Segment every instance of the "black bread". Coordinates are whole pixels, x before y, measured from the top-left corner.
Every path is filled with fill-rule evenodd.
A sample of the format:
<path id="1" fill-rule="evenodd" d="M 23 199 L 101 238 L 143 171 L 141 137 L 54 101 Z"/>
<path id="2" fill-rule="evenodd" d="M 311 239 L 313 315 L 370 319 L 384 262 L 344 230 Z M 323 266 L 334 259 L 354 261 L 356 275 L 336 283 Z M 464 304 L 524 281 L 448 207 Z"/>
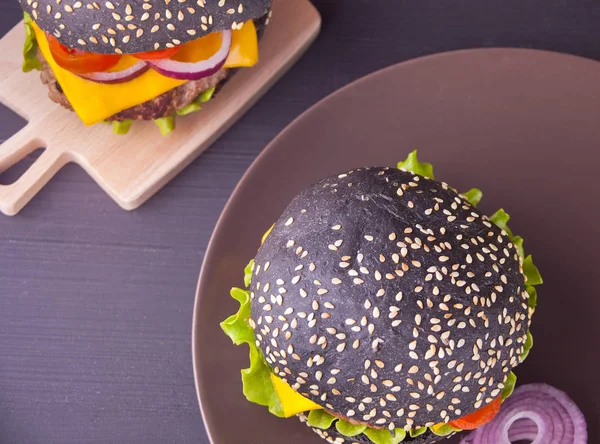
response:
<path id="1" fill-rule="evenodd" d="M 499 396 L 508 373 L 518 364 L 530 320 L 521 262 L 516 249 L 505 233 L 446 184 L 392 168 L 364 168 L 329 177 L 305 189 L 291 202 L 257 253 L 251 286 L 251 310 L 257 343 L 271 368 L 297 391 L 332 412 L 375 427 L 410 429 L 449 421 L 475 411 Z"/>
<path id="2" fill-rule="evenodd" d="M 177 46 L 213 32 L 229 29 L 239 29 L 244 22 L 264 16 L 270 12 L 271 0 L 61 0 L 20 0 L 22 8 L 29 13 L 41 29 L 55 35 L 60 42 L 69 47 L 102 54 L 129 54 L 166 49 L 169 46 Z"/>

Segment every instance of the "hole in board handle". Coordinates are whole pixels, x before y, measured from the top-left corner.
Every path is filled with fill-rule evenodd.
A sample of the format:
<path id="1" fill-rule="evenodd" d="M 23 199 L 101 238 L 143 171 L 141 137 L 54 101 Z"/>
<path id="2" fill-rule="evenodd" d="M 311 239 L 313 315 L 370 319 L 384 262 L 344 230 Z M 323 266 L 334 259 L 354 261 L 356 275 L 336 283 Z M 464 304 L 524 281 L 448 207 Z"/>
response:
<path id="1" fill-rule="evenodd" d="M 35 162 L 42 154 L 46 148 L 40 147 L 31 152 L 23 158 L 7 168 L 5 171 L 0 171 L 0 185 L 11 185 L 17 181 Z"/>
<path id="2" fill-rule="evenodd" d="M 4 105 L 5 104 L 0 103 L 0 145 L 22 129 L 28 122 L 9 108 Z"/>

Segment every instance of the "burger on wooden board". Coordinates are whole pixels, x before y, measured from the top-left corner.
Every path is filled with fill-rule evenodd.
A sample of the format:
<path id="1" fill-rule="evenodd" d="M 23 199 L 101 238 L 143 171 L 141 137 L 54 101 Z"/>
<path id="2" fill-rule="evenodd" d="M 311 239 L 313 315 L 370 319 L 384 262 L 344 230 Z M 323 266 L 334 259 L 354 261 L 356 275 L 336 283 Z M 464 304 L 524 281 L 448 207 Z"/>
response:
<path id="1" fill-rule="evenodd" d="M 41 81 L 49 87 L 49 97 L 66 108 L 74 111 L 87 126 L 101 122 L 112 122 L 116 133 L 126 133 L 134 120 L 154 120 L 164 134 L 174 130 L 174 117 L 200 110 L 201 104 L 209 100 L 235 69 L 253 67 L 259 60 L 258 40 L 269 19 L 271 0 L 19 0 L 25 12 L 26 39 L 24 51 L 24 71 L 42 70 Z"/>
<path id="2" fill-rule="evenodd" d="M 507 224 L 509 217 L 502 209 L 488 217 L 475 207 L 483 196 L 477 188 L 461 195 L 445 183 L 434 180 L 431 165 L 419 162 L 414 152 L 396 168 L 359 168 L 323 179 L 298 193 L 266 235 L 255 257 L 245 270 L 245 289 L 234 288 L 230 294 L 240 302 L 240 310 L 220 325 L 236 344 L 250 345 L 250 367 L 241 371 L 246 399 L 268 407 L 271 413 L 281 417 L 297 416 L 330 443 L 392 444 L 399 443 L 433 443 L 459 431 L 476 429 L 494 418 L 505 399 L 511 395 L 516 379 L 513 369 L 525 359 L 533 342 L 529 329 L 537 298 L 535 287 L 543 281 L 530 256 L 524 254 L 522 237 L 513 235 Z"/>

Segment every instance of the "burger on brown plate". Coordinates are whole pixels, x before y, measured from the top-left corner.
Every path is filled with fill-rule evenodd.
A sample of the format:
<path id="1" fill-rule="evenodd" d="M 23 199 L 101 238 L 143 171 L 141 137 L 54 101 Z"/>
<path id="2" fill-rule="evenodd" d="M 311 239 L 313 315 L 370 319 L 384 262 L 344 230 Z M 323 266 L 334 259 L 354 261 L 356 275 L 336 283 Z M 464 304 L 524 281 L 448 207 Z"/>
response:
<path id="1" fill-rule="evenodd" d="M 269 19 L 271 0 L 19 0 L 25 12 L 26 41 L 24 51 L 24 71 L 41 70 L 41 81 L 48 86 L 50 99 L 75 112 L 86 126 L 111 121 L 116 133 L 126 133 L 135 120 L 154 120 L 165 135 L 175 127 L 175 117 L 200 110 L 202 103 L 209 101 L 236 69 L 253 67 L 259 60 L 258 40 Z"/>
<path id="2" fill-rule="evenodd" d="M 513 235 L 507 225 L 508 216 L 502 209 L 489 217 L 476 208 L 482 194 L 477 188 L 462 194 L 434 178 L 431 165 L 419 162 L 414 152 L 396 168 L 382 167 L 358 168 L 328 177 L 305 188 L 295 197 L 263 239 L 255 257 L 245 270 L 245 289 L 233 288 L 231 295 L 240 302 L 240 310 L 220 325 L 235 344 L 249 344 L 250 367 L 242 371 L 243 391 L 249 401 L 269 407 L 270 413 L 282 417 L 297 416 L 327 442 L 360 444 L 433 443 L 462 430 L 473 430 L 491 421 L 512 392 L 517 376 L 512 372 L 527 356 L 533 341 L 529 329 L 536 302 L 536 286 L 543 281 L 530 256 L 524 255 L 522 238 Z"/>

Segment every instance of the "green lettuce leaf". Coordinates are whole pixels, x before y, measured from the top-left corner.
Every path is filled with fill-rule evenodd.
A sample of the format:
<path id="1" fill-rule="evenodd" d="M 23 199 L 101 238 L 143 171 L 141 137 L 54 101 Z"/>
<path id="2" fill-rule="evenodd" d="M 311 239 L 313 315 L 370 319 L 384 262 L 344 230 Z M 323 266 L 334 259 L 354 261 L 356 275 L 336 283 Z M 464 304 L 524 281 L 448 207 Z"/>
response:
<path id="1" fill-rule="evenodd" d="M 364 425 L 360 425 L 352 424 L 344 420 L 339 419 L 335 424 L 337 431 L 341 434 L 347 437 L 353 437 L 361 434 L 368 428 Z"/>
<path id="2" fill-rule="evenodd" d="M 206 90 L 200 95 L 200 103 L 205 103 L 212 99 L 216 90 L 216 87 L 213 87 L 213 88 Z"/>
<path id="3" fill-rule="evenodd" d="M 482 200 L 483 194 L 481 190 L 476 188 L 473 188 L 468 191 L 467 192 L 462 194 L 468 202 L 472 205 L 476 207 L 480 202 Z"/>
<path id="4" fill-rule="evenodd" d="M 255 346 L 250 348 L 250 367 L 242 370 L 243 393 L 248 400 L 257 404 L 269 407 L 269 412 L 279 417 L 284 417 L 283 409 L 270 377 L 271 369 L 264 361 L 262 354 L 259 349 Z"/>
<path id="5" fill-rule="evenodd" d="M 444 424 L 440 426 L 435 428 L 433 427 L 430 428 L 431 430 L 435 435 L 444 437 L 463 430 L 460 429 L 452 426 L 448 424 Z"/>
<path id="6" fill-rule="evenodd" d="M 513 393 L 516 383 L 517 379 L 516 375 L 512 372 L 510 372 L 507 379 L 504 383 L 504 387 L 501 394 L 501 400 L 503 401 L 507 398 Z"/>
<path id="7" fill-rule="evenodd" d="M 309 426 L 321 429 L 326 429 L 330 428 L 333 423 L 337 418 L 323 410 L 313 410 L 309 412 L 309 413 L 307 422 Z"/>
<path id="8" fill-rule="evenodd" d="M 247 265 L 244 270 L 244 284 L 246 288 L 249 288 L 251 282 L 254 265 L 255 262 L 253 258 Z"/>
<path id="9" fill-rule="evenodd" d="M 418 161 L 417 150 L 413 150 L 405 160 L 398 163 L 396 168 L 405 170 L 431 179 L 435 178 L 432 164 Z M 476 188 L 474 188 L 461 195 L 474 206 L 477 206 L 483 197 L 482 191 Z"/>
<path id="10" fill-rule="evenodd" d="M 526 340 L 524 344 L 524 348 L 523 352 L 520 357 L 521 362 L 525 360 L 527 357 L 533 345 L 533 338 L 530 331 L 528 331 Z"/>
<path id="11" fill-rule="evenodd" d="M 533 286 L 542 284 L 543 280 L 541 275 L 537 267 L 533 263 L 532 256 L 530 255 L 524 259 L 523 266 L 523 271 L 527 279 L 527 285 Z"/>
<path id="12" fill-rule="evenodd" d="M 520 236 L 513 236 L 511 240 L 517 249 L 518 253 L 521 258 L 525 258 L 525 256 L 523 244 L 523 238 Z"/>
<path id="13" fill-rule="evenodd" d="M 527 286 L 526 289 L 529 295 L 528 306 L 534 310 L 537 304 L 537 290 L 532 286 Z"/>
<path id="14" fill-rule="evenodd" d="M 403 169 L 410 172 L 432 179 L 434 179 L 433 168 L 432 164 L 420 162 L 417 157 L 417 150 L 413 150 L 408 156 L 405 161 L 397 163 L 397 169 Z"/>
<path id="15" fill-rule="evenodd" d="M 371 441 L 375 444 L 397 444 L 403 441 L 406 436 L 406 432 L 402 429 L 395 429 L 393 435 L 390 431 L 386 430 L 373 429 L 367 428 L 364 432 Z"/>
<path id="16" fill-rule="evenodd" d="M 489 218 L 492 222 L 500 228 L 504 230 L 508 233 L 509 237 L 512 237 L 512 233 L 508 227 L 507 223 L 510 219 L 510 217 L 503 209 L 499 209 L 492 215 Z"/>
<path id="17" fill-rule="evenodd" d="M 538 268 L 534 265 L 533 260 L 531 255 L 526 256 L 525 254 L 522 237 L 513 235 L 507 224 L 511 217 L 502 209 L 498 209 L 489 219 L 500 228 L 506 231 L 511 241 L 515 246 L 519 255 L 523 260 L 523 273 L 527 279 L 527 286 L 530 287 L 542 284 L 543 280 Z"/>
<path id="18" fill-rule="evenodd" d="M 134 121 L 130 120 L 125 120 L 123 121 L 113 121 L 112 124 L 113 133 L 117 134 L 118 135 L 124 135 L 128 133 Z"/>
<path id="19" fill-rule="evenodd" d="M 511 241 L 515 246 L 519 255 L 523 260 L 523 273 L 526 278 L 526 289 L 529 295 L 528 306 L 534 310 L 537 303 L 537 292 L 534 286 L 542 284 L 543 280 L 538 268 L 534 264 L 531 255 L 526 256 L 524 251 L 523 240 L 522 236 L 514 236 L 507 224 L 511 217 L 502 209 L 500 209 L 490 217 L 490 220 L 507 232 Z M 531 332 L 527 331 L 527 339 L 524 345 L 524 350 L 520 357 L 522 363 L 528 356 L 533 344 L 533 338 Z M 511 394 L 517 377 L 510 373 L 515 379 L 509 393 L 505 396 L 506 388 L 503 392 L 503 400 Z"/>
<path id="20" fill-rule="evenodd" d="M 176 113 L 181 116 L 184 116 L 198 111 L 202 109 L 200 105 L 200 102 L 196 100 L 190 104 L 182 108 L 177 110 Z"/>
<path id="21" fill-rule="evenodd" d="M 397 444 L 404 440 L 406 434 L 404 430 L 400 429 L 395 429 L 393 433 L 387 430 L 372 429 L 362 425 L 355 425 L 343 420 L 337 418 L 324 410 L 313 410 L 309 412 L 307 422 L 309 426 L 325 430 L 330 428 L 334 424 L 339 433 L 347 437 L 351 437 L 356 436 L 362 433 L 366 434 L 373 443 L 378 444 Z M 414 436 L 418 436 L 424 433 L 428 429 L 425 427 L 417 429 Z"/>
<path id="22" fill-rule="evenodd" d="M 241 304 L 238 312 L 228 318 L 220 324 L 222 329 L 231 339 L 235 345 L 240 345 L 246 342 L 249 347 L 250 367 L 241 371 L 243 386 L 243 393 L 249 401 L 260 405 L 267 406 L 270 412 L 275 415 L 281 417 L 285 417 L 277 394 L 270 378 L 271 370 L 264 360 L 262 354 L 255 344 L 254 332 L 248 323 L 250 316 L 250 292 L 237 288 L 231 289 L 231 296 Z"/>
<path id="23" fill-rule="evenodd" d="M 307 422 L 309 426 L 325 430 L 330 428 L 334 424 L 339 433 L 347 437 L 352 437 L 363 433 L 368 436 L 371 441 L 376 444 L 397 444 L 404 440 L 406 434 L 404 430 L 400 429 L 395 429 L 393 433 L 387 430 L 372 429 L 362 425 L 355 425 L 343 420 L 337 418 L 324 410 L 313 410 L 309 412 Z M 425 427 L 417 429 L 414 436 L 418 436 L 424 433 L 428 429 Z"/>
<path id="24" fill-rule="evenodd" d="M 196 100 L 187 106 L 180 109 L 176 111 L 178 115 L 184 116 L 193 113 L 202 109 L 202 104 L 208 102 L 213 96 L 216 88 L 214 87 L 201 93 Z"/>
<path id="25" fill-rule="evenodd" d="M 228 318 L 220 324 L 225 333 L 229 336 L 235 345 L 240 345 L 244 343 L 254 343 L 254 333 L 247 321 L 250 317 L 250 295 L 248 291 L 238 288 L 233 288 L 229 294 L 240 303 L 240 308 L 238 312 Z"/>
<path id="26" fill-rule="evenodd" d="M 155 119 L 154 122 L 158 127 L 162 135 L 165 136 L 169 134 L 175 130 L 176 123 L 175 122 L 175 116 L 167 116 L 159 119 Z"/>
<path id="27" fill-rule="evenodd" d="M 425 433 L 428 429 L 427 427 L 419 427 L 421 428 L 413 429 L 409 430 L 409 433 L 410 437 L 415 438 Z"/>
<path id="28" fill-rule="evenodd" d="M 23 72 L 29 72 L 33 70 L 42 70 L 43 68 L 42 64 L 37 57 L 38 46 L 36 36 L 33 27 L 33 21 L 28 13 L 24 11 L 25 40 L 23 52 L 24 62 L 23 60 L 22 68 Z"/>
<path id="29" fill-rule="evenodd" d="M 202 109 L 202 104 L 203 104 L 211 100 L 217 88 L 214 87 L 204 91 L 190 104 L 176 111 L 176 115 L 183 116 L 196 112 Z M 155 122 L 159 128 L 162 135 L 169 135 L 175 128 L 175 115 L 155 120 Z"/>

